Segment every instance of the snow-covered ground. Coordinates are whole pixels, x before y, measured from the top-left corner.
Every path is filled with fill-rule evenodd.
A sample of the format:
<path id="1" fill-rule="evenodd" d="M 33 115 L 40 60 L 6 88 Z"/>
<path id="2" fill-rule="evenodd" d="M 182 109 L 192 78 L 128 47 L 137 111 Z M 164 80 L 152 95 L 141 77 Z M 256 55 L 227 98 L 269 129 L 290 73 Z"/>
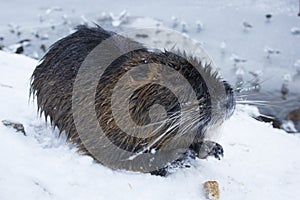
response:
<path id="1" fill-rule="evenodd" d="M 29 99 L 29 83 L 31 74 L 35 67 L 37 61 L 21 55 L 10 54 L 0 51 L 0 120 L 7 119 L 24 123 L 27 137 L 12 129 L 0 124 L 0 200 L 37 199 L 70 199 L 74 200 L 91 199 L 173 199 L 205 199 L 202 183 L 209 180 L 217 180 L 220 186 L 221 194 L 221 199 L 274 199 L 297 199 L 300 195 L 299 187 L 300 183 L 300 160 L 298 154 L 300 150 L 300 134 L 288 134 L 284 131 L 272 128 L 270 124 L 259 122 L 248 116 L 249 113 L 257 112 L 256 108 L 246 106 L 238 107 L 233 117 L 225 123 L 222 132 L 222 137 L 219 142 L 223 145 L 225 152 L 224 158 L 220 161 L 215 159 L 199 160 L 194 161 L 191 168 L 179 170 L 167 177 L 161 177 L 145 174 L 120 171 L 114 171 L 94 162 L 90 157 L 80 155 L 76 152 L 76 148 L 70 144 L 66 144 L 63 136 L 59 138 L 57 130 L 53 130 L 50 126 L 38 117 L 35 102 Z"/>

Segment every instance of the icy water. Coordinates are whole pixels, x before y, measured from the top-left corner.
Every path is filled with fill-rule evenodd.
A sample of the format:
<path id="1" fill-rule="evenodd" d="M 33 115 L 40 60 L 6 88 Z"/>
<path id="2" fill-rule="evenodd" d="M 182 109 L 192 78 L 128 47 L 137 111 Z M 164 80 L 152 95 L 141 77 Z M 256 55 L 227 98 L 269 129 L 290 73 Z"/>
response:
<path id="1" fill-rule="evenodd" d="M 219 0 L 213 1 L 196 0 L 180 1 L 122 1 L 118 0 L 111 2 L 102 0 L 98 1 L 59 1 L 28 1 L 14 0 L 14 1 L 1 1 L 0 24 L 0 45 L 5 50 L 14 52 L 18 51 L 33 58 L 40 59 L 53 42 L 74 31 L 74 27 L 80 24 L 88 24 L 97 23 L 105 28 L 119 32 L 135 27 L 161 26 L 174 29 L 181 32 L 198 41 L 209 54 L 216 64 L 224 78 L 236 87 L 241 87 L 248 100 L 263 100 L 268 101 L 259 107 L 263 114 L 275 116 L 284 121 L 288 112 L 300 107 L 300 19 L 298 15 L 299 5 L 297 0 L 279 0 L 275 1 L 267 0 L 223 1 Z M 153 38 L 154 42 L 160 38 Z M 297 126 L 299 131 L 300 122 Z"/>

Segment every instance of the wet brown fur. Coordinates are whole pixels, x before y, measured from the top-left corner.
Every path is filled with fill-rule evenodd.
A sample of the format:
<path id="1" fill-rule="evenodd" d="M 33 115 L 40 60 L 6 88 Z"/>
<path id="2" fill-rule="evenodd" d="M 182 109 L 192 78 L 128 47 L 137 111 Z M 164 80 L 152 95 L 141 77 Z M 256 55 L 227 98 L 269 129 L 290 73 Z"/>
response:
<path id="1" fill-rule="evenodd" d="M 104 40 L 115 34 L 115 33 L 106 31 L 99 27 L 93 28 L 83 27 L 79 27 L 76 32 L 60 40 L 53 45 L 32 74 L 31 93 L 37 97 L 38 108 L 41 115 L 43 113 L 46 119 L 49 118 L 52 125 L 58 128 L 60 132 L 65 132 L 69 141 L 78 145 L 81 152 L 89 154 L 82 142 L 77 132 L 73 118 L 72 107 L 72 95 L 74 83 L 79 69 L 86 56 L 99 44 Z M 201 65 L 196 59 L 186 59 L 184 54 L 180 57 L 174 53 L 166 51 L 149 51 L 145 48 L 127 53 L 116 60 L 109 66 L 112 70 L 105 74 L 98 85 L 95 100 L 95 107 L 99 124 L 102 124 L 103 132 L 118 145 L 129 151 L 139 151 L 143 148 L 145 143 L 148 143 L 164 131 L 163 130 L 155 135 L 143 139 L 136 137 L 128 137 L 120 132 L 111 118 L 112 114 L 110 108 L 107 104 L 111 101 L 111 96 L 107 95 L 113 90 L 111 83 L 119 80 L 122 74 L 139 65 L 149 63 L 150 70 L 146 76 L 148 80 L 153 80 L 157 78 L 167 79 L 169 77 L 154 77 L 161 74 L 154 65 L 167 65 L 178 71 L 182 71 L 193 80 L 193 74 L 189 74 L 189 70 L 194 64 Z M 132 84 L 146 85 L 146 86 L 134 93 L 129 106 L 133 119 L 137 124 L 142 125 L 149 123 L 149 118 L 148 114 L 144 108 L 149 107 L 156 102 L 148 100 L 154 97 L 158 97 L 166 92 L 163 88 L 155 88 L 156 86 L 152 84 L 147 85 L 149 81 L 132 80 Z M 202 125 L 199 129 L 199 134 L 198 141 L 203 139 L 205 126 L 209 123 L 211 119 L 208 114 L 210 109 L 209 94 L 202 85 L 202 94 L 198 98 L 199 102 L 202 102 L 202 109 L 201 113 L 203 113 Z M 176 112 L 178 106 L 172 96 L 167 97 L 161 100 L 172 115 Z M 203 70 L 209 75 L 215 84 L 215 87 L 220 87 L 224 83 L 217 77 L 217 73 L 212 73 L 210 66 L 202 66 Z M 173 138 L 174 134 L 171 132 L 155 146 L 159 147 Z M 176 121 L 177 114 L 174 118 Z"/>

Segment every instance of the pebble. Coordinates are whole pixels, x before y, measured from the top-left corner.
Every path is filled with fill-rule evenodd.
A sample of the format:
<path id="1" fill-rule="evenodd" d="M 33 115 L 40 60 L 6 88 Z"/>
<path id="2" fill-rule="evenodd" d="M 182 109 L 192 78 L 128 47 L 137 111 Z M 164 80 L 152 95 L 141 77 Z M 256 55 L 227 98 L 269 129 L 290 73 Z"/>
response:
<path id="1" fill-rule="evenodd" d="M 22 124 L 18 122 L 14 122 L 10 120 L 4 120 L 2 121 L 3 125 L 4 125 L 8 127 L 10 127 L 16 130 L 16 132 L 22 132 L 25 137 L 26 135 L 26 134 L 23 124 Z"/>
<path id="2" fill-rule="evenodd" d="M 271 116 L 261 115 L 253 118 L 257 119 L 256 120 L 268 123 L 271 123 L 273 127 L 274 128 L 281 129 L 282 123 L 281 121 L 274 116 Z"/>
<path id="3" fill-rule="evenodd" d="M 217 181 L 209 181 L 205 182 L 203 186 L 204 186 L 206 197 L 208 199 L 212 200 L 216 200 L 220 199 L 220 194 L 219 185 Z"/>
<path id="4" fill-rule="evenodd" d="M 23 46 L 19 46 L 19 48 L 18 46 L 15 52 L 17 54 L 22 54 L 24 51 L 24 47 Z"/>

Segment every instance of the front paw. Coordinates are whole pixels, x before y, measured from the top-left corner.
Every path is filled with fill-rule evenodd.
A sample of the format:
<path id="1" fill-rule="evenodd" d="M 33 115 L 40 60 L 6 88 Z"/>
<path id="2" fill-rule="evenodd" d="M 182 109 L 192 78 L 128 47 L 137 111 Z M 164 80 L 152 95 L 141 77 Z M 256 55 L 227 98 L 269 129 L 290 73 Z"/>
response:
<path id="1" fill-rule="evenodd" d="M 224 156 L 224 152 L 223 148 L 220 144 L 216 143 L 215 144 L 210 153 L 208 154 L 211 155 L 212 155 L 219 160 L 220 160 L 220 156 L 222 157 Z"/>
<path id="2" fill-rule="evenodd" d="M 196 154 L 196 156 L 202 159 L 204 159 L 208 157 L 209 156 L 213 156 L 219 160 L 220 160 L 221 157 L 223 157 L 224 153 L 223 147 L 219 144 L 215 142 L 209 141 L 203 141 L 201 142 L 192 144 L 191 147 L 191 148 Z"/>

